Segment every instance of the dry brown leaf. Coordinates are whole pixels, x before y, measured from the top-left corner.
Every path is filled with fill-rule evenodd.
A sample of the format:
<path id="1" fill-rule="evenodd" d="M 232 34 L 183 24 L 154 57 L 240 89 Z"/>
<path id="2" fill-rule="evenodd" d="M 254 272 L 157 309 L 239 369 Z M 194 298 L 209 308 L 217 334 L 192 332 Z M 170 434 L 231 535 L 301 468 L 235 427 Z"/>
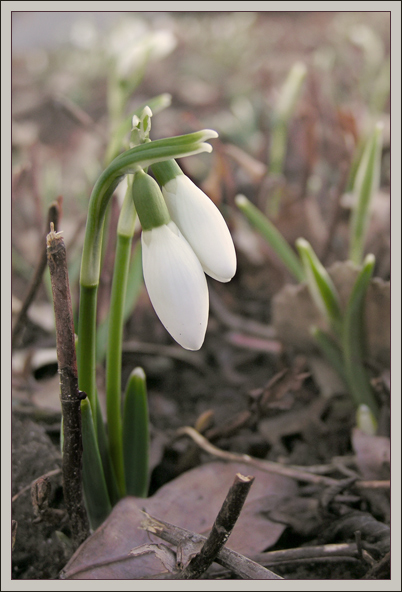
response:
<path id="1" fill-rule="evenodd" d="M 139 528 L 144 516 L 139 509 L 143 508 L 151 515 L 200 534 L 207 534 L 215 519 L 237 472 L 247 475 L 252 474 L 255 479 L 241 514 L 229 539 L 228 547 L 247 556 L 260 552 L 273 545 L 281 535 L 286 526 L 269 521 L 261 512 L 264 508 L 268 512 L 282 497 L 291 497 L 297 493 L 297 485 L 295 481 L 286 477 L 261 471 L 239 463 L 225 463 L 218 461 L 205 464 L 183 474 L 160 489 L 151 498 L 145 499 L 126 497 L 117 504 L 109 517 L 104 523 L 76 552 L 63 572 L 63 578 L 72 579 L 136 579 L 162 572 L 160 561 L 153 555 L 128 557 L 130 550 L 136 547 L 150 542 L 149 534 Z M 96 563 L 109 561 L 109 564 L 96 567 Z"/>

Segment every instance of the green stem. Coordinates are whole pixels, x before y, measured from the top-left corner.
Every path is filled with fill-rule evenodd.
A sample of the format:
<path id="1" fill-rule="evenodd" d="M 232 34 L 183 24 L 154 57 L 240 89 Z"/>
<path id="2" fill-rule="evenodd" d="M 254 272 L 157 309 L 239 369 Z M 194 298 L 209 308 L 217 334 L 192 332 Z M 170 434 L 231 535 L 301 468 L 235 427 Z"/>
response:
<path id="1" fill-rule="evenodd" d="M 79 388 L 86 393 L 92 409 L 95 423 L 96 423 L 96 417 L 95 413 L 96 407 L 96 385 L 95 380 L 96 372 L 96 349 L 94 346 L 94 341 L 96 334 L 96 310 L 98 285 L 88 286 L 81 285 L 80 296 L 79 310 L 78 333 L 79 337 L 77 345 L 77 362 L 78 368 Z"/>
<path id="2" fill-rule="evenodd" d="M 106 379 L 106 397 L 109 443 L 110 452 L 121 496 L 125 496 L 125 485 L 122 438 L 121 403 L 121 386 L 122 350 L 125 299 L 129 269 L 132 239 L 135 225 L 135 210 L 131 193 L 130 183 L 129 185 L 119 219 L 110 307 L 106 366 L 107 370 Z"/>
<path id="3" fill-rule="evenodd" d="M 120 403 L 121 399 L 121 377 L 124 299 L 126 288 L 131 249 L 131 238 L 118 235 L 112 286 L 106 364 L 107 371 L 106 380 L 106 394 L 108 430 L 110 451 L 116 475 L 121 496 L 125 495 L 124 472 L 122 446 L 122 433 Z"/>

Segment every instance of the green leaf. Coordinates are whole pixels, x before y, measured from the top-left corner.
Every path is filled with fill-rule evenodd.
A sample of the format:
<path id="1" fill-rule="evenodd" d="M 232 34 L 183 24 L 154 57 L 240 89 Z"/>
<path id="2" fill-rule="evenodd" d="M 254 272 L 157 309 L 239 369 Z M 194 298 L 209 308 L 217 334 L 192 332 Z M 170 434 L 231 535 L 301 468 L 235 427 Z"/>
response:
<path id="1" fill-rule="evenodd" d="M 83 449 L 83 485 L 84 495 L 91 527 L 95 529 L 105 520 L 110 513 L 111 509 L 111 505 L 108 493 L 96 436 L 95 433 L 94 424 L 89 399 L 84 399 L 81 404 L 82 427 Z"/>
<path id="2" fill-rule="evenodd" d="M 131 374 L 128 380 L 125 396 L 123 418 L 123 440 L 124 462 L 127 494 L 139 497 L 146 497 L 148 492 L 149 478 L 149 427 L 146 381 L 145 372 L 140 368 L 136 368 Z"/>
<path id="3" fill-rule="evenodd" d="M 328 273 L 317 257 L 310 244 L 305 239 L 299 238 L 296 243 L 303 265 L 308 286 L 311 296 L 317 307 L 328 321 L 331 328 L 337 337 L 341 335 L 342 316 L 339 299 L 336 289 Z"/>
<path id="4" fill-rule="evenodd" d="M 347 379 L 350 390 L 357 406 L 363 405 L 367 405 L 375 417 L 378 418 L 379 410 L 364 363 L 365 355 L 364 326 L 364 301 L 374 268 L 375 263 L 375 259 L 373 255 L 367 255 L 360 272 L 353 287 L 344 316 L 342 338 L 342 348 Z"/>
<path id="5" fill-rule="evenodd" d="M 364 150 L 356 175 L 353 191 L 355 201 L 353 207 L 350 225 L 350 241 L 349 258 L 357 265 L 361 264 L 363 255 L 366 236 L 370 215 L 370 209 L 373 195 L 378 188 L 379 182 L 381 157 L 382 143 L 382 131 L 383 127 L 382 123 L 378 123 L 372 135 L 369 139 Z"/>

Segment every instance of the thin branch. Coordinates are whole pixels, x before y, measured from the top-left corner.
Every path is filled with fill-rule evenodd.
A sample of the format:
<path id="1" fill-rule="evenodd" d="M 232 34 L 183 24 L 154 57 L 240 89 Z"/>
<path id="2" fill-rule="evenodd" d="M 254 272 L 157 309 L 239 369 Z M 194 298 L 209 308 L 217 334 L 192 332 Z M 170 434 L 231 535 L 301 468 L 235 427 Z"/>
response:
<path id="1" fill-rule="evenodd" d="M 74 328 L 65 247 L 61 233 L 55 233 L 53 224 L 51 224 L 51 231 L 47 237 L 47 255 L 50 272 L 55 315 L 57 355 L 60 378 L 60 396 L 63 420 L 63 461 L 62 465 L 64 497 L 71 528 L 73 540 L 77 547 L 89 536 L 89 524 L 82 493 L 82 444 L 81 421 L 81 406 L 82 394 L 78 389 L 78 383 Z"/>
<path id="2" fill-rule="evenodd" d="M 188 425 L 175 431 L 178 437 L 185 435 L 189 436 L 201 448 L 206 452 L 218 458 L 228 461 L 242 463 L 256 468 L 262 471 L 280 474 L 303 482 L 307 482 L 330 487 L 336 486 L 343 481 L 333 478 L 311 472 L 314 467 L 300 467 L 292 465 L 285 465 L 271 461 L 255 458 L 245 454 L 234 453 L 220 449 L 212 444 L 196 430 Z M 388 490 L 390 487 L 390 480 L 378 481 L 366 481 L 360 480 L 355 482 L 351 485 L 351 489 L 361 489 Z"/>
<path id="3" fill-rule="evenodd" d="M 36 268 L 20 311 L 12 330 L 12 346 L 14 347 L 20 334 L 26 319 L 28 310 L 36 295 L 42 280 L 43 275 L 47 264 L 47 258 L 46 245 L 42 251 Z M 49 205 L 46 229 L 46 235 L 51 223 L 53 223 L 55 230 L 57 231 L 60 217 L 62 197 L 59 197 L 58 200 Z"/>
<path id="4" fill-rule="evenodd" d="M 196 554 L 178 575 L 178 579 L 197 579 L 206 571 L 225 544 L 230 535 L 242 509 L 250 488 L 255 478 L 237 473 L 234 481 L 226 497 L 214 523 L 211 531 L 200 552 Z"/>
<path id="5" fill-rule="evenodd" d="M 198 551 L 198 547 L 207 541 L 206 537 L 155 518 L 144 512 L 145 520 L 141 523 L 141 527 L 148 532 L 154 534 L 169 543 L 182 547 L 186 545 L 191 546 Z M 215 558 L 216 562 L 225 567 L 243 579 L 259 579 L 263 580 L 274 579 L 284 579 L 244 556 L 224 546 Z M 167 575 L 165 579 L 177 579 L 177 574 L 171 576 Z"/>
<path id="6" fill-rule="evenodd" d="M 301 481 L 313 483 L 321 485 L 330 486 L 337 484 L 338 480 L 321 475 L 317 475 L 304 470 L 303 468 L 285 465 L 271 461 L 257 459 L 245 454 L 238 454 L 222 450 L 213 445 L 197 431 L 193 428 L 188 426 L 177 429 L 176 436 L 188 435 L 205 451 L 214 456 L 224 460 L 237 462 L 249 465 L 264 471 L 284 475 Z"/>

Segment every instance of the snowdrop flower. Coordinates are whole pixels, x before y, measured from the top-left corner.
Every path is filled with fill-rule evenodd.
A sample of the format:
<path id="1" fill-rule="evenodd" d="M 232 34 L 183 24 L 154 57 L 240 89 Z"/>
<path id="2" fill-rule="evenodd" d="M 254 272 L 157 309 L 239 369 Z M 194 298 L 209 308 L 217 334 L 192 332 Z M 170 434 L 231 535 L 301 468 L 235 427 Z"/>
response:
<path id="1" fill-rule="evenodd" d="M 174 339 L 184 348 L 190 350 L 199 350 L 204 340 L 208 320 L 209 300 L 206 278 L 199 260 L 190 246 L 170 217 L 158 184 L 148 175 L 141 171 L 135 174 L 133 185 L 133 197 L 142 228 L 142 257 L 144 281 L 152 304 L 159 319 Z"/>
<path id="2" fill-rule="evenodd" d="M 232 239 L 224 218 L 218 209 L 205 193 L 194 184 L 188 177 L 184 175 L 174 160 L 153 165 L 152 170 L 162 186 L 162 192 L 165 199 L 170 216 L 189 243 L 197 256 L 205 273 L 211 277 L 221 282 L 229 282 L 236 272 L 236 255 Z"/>
<path id="3" fill-rule="evenodd" d="M 151 301 L 157 315 L 171 336 L 184 348 L 190 350 L 199 350 L 203 343 L 208 321 L 209 299 L 206 278 L 200 263 L 188 243 L 181 234 L 174 222 L 170 223 L 142 232 L 142 255 L 144 280 Z"/>

